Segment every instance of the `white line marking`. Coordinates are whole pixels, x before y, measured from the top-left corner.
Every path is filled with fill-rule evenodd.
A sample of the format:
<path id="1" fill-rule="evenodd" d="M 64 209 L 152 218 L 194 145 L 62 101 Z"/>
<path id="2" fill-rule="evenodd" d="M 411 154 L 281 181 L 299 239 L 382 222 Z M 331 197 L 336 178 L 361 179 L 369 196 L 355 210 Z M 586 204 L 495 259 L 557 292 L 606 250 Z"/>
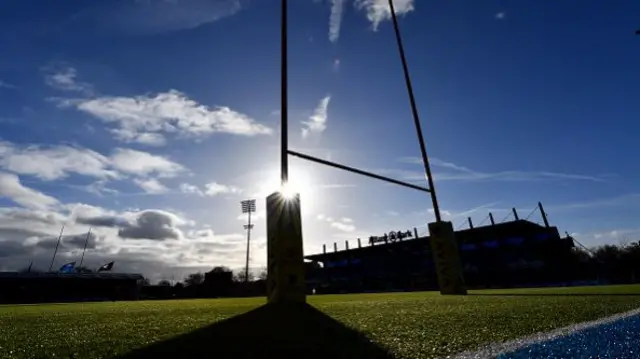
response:
<path id="1" fill-rule="evenodd" d="M 640 314 L 640 308 L 592 321 L 574 324 L 566 327 L 556 329 L 549 332 L 539 333 L 506 342 L 489 344 L 475 351 L 466 351 L 455 355 L 447 356 L 448 359 L 487 359 L 494 358 L 500 354 L 512 352 L 527 346 L 538 343 L 552 340 L 600 325 L 609 324 L 616 321 Z"/>

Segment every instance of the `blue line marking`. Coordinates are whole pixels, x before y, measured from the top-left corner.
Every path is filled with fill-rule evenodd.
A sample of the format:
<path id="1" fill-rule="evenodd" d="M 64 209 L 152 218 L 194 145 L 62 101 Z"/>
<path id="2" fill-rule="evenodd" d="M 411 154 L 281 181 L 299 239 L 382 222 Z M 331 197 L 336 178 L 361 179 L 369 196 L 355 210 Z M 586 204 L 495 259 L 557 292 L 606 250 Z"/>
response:
<path id="1" fill-rule="evenodd" d="M 548 341 L 544 341 L 526 346 L 511 352 L 499 354 L 495 359 L 522 359 L 526 358 L 567 359 L 582 358 L 615 359 L 635 359 L 640 358 L 640 315 L 634 315 L 609 323 L 596 326 Z"/>

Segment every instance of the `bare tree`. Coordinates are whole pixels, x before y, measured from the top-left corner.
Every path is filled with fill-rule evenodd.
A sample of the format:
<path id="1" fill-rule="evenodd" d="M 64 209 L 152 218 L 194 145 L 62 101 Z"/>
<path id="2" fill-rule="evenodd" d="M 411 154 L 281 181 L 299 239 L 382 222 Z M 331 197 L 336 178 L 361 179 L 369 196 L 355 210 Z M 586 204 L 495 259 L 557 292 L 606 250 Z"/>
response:
<path id="1" fill-rule="evenodd" d="M 209 272 L 212 273 L 225 273 L 232 272 L 230 271 L 232 270 L 225 266 L 216 266 Z"/>
<path id="2" fill-rule="evenodd" d="M 196 273 L 189 274 L 184 281 L 186 286 L 198 285 L 202 283 L 204 280 L 204 274 L 200 272 Z"/>
<path id="3" fill-rule="evenodd" d="M 266 267 L 263 267 L 260 271 L 258 275 L 258 280 L 267 280 L 268 272 Z"/>
<path id="4" fill-rule="evenodd" d="M 234 273 L 234 281 L 239 282 L 245 282 L 246 280 L 245 275 L 245 271 L 243 270 L 237 271 L 239 272 Z M 255 280 L 253 273 L 249 272 L 248 275 L 248 281 L 250 282 Z"/>

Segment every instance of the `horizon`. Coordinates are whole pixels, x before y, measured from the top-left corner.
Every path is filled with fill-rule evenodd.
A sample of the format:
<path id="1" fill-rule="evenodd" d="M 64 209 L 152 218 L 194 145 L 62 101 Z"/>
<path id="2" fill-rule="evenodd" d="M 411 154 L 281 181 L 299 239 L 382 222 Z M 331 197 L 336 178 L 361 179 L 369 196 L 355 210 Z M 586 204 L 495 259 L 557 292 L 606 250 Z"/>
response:
<path id="1" fill-rule="evenodd" d="M 280 50 L 280 7 L 266 2 L 242 0 L 120 0 L 102 4 L 71 0 L 54 5 L 31 2 L 0 2 L 0 45 L 9 55 L 0 62 L 0 271 L 18 270 L 29 266 L 48 268 L 61 226 L 66 226 L 54 268 L 80 257 L 88 229 L 93 229 L 83 263 L 94 268 L 113 260 L 119 271 L 137 272 L 155 281 L 222 266 L 244 268 L 246 235 L 240 201 L 256 198 L 257 212 L 252 216 L 251 269 L 266 265 L 265 197 L 279 188 Z M 516 207 L 522 219 L 541 201 L 552 225 L 568 232 L 587 247 L 639 240 L 640 228 L 634 215 L 640 208 L 639 170 L 632 159 L 640 150 L 634 140 L 640 128 L 640 88 L 640 40 L 636 34 L 640 3 L 617 5 L 585 0 L 578 9 L 569 3 L 451 1 L 446 3 L 394 0 L 443 219 L 459 229 L 469 215 L 477 226 L 491 211 L 498 223 Z M 289 3 L 289 149 L 422 186 L 426 185 L 387 0 L 306 0 Z M 322 244 L 340 243 L 416 227 L 421 234 L 433 219 L 430 196 L 291 157 L 289 178 L 301 194 L 304 255 L 322 252 Z"/>

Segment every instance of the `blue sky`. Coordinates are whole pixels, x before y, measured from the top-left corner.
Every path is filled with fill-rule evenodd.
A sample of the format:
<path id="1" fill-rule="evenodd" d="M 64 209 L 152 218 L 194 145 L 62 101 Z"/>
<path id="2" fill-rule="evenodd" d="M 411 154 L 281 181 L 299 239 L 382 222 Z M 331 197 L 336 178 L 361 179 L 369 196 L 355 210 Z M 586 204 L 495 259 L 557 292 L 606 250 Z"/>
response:
<path id="1" fill-rule="evenodd" d="M 0 270 L 25 268 L 32 259 L 39 268 L 48 269 L 53 244 L 62 224 L 66 224 L 63 245 L 55 265 L 80 257 L 83 232 L 93 228 L 85 263 L 93 267 L 115 258 L 120 271 L 138 271 L 157 279 L 223 264 L 236 268 L 243 267 L 245 243 L 239 201 L 254 197 L 259 202 L 252 248 L 252 268 L 265 265 L 264 198 L 278 187 L 280 9 L 275 0 L 122 0 L 106 2 L 58 1 L 0 1 L 0 117 Z M 515 206 L 523 218 L 542 200 L 551 222 L 589 246 L 637 239 L 640 229 L 636 217 L 640 201 L 637 135 L 640 115 L 640 38 L 633 34 L 639 24 L 640 3 L 514 1 L 435 1 L 395 0 L 437 191 L 444 217 L 458 227 L 470 216 L 479 224 L 491 210 L 499 221 Z M 386 0 L 291 0 L 289 30 L 290 145 L 292 149 L 423 185 L 417 142 Z M 417 226 L 422 233 L 433 218 L 428 195 L 294 159 L 290 161 L 292 181 L 301 188 L 305 253 L 319 252 L 322 244 L 349 240 Z"/>

